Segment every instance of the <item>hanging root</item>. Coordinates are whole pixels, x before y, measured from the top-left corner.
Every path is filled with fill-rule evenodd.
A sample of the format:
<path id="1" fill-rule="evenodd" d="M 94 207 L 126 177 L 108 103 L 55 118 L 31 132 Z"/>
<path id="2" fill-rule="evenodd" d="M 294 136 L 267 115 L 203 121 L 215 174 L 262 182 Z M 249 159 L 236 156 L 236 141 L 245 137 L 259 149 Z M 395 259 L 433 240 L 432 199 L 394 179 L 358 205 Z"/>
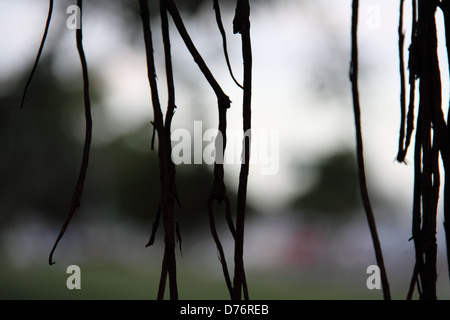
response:
<path id="1" fill-rule="evenodd" d="M 76 38 L 77 48 L 81 63 L 83 79 L 84 99 L 85 117 L 86 129 L 82 160 L 78 178 L 71 202 L 69 213 L 62 227 L 54 245 L 49 256 L 49 263 L 50 265 L 54 264 L 53 257 L 54 252 L 59 242 L 62 238 L 75 213 L 76 209 L 80 206 L 81 199 L 88 166 L 91 141 L 92 139 L 92 124 L 91 109 L 89 91 L 89 82 L 87 65 L 82 42 L 82 33 L 81 20 L 80 23 L 80 28 L 76 30 Z M 82 16 L 82 0 L 78 0 L 77 4 L 80 9 L 80 20 Z"/>
<path id="2" fill-rule="evenodd" d="M 361 130 L 360 109 L 358 83 L 358 55 L 357 34 L 358 14 L 359 0 L 353 0 L 352 9 L 352 28 L 351 35 L 352 39 L 351 56 L 350 78 L 352 85 L 352 93 L 354 110 L 356 134 L 356 146 L 359 182 L 361 195 L 366 214 L 373 243 L 377 262 L 380 269 L 383 289 L 383 295 L 386 300 L 390 300 L 390 293 L 388 281 L 383 259 L 381 247 L 377 232 L 376 225 L 371 206 L 367 189 L 364 164 L 362 135 Z"/>
<path id="3" fill-rule="evenodd" d="M 450 131 L 447 129 L 442 148 L 441 153 L 443 161 L 445 173 L 444 178 L 445 179 L 444 186 L 444 226 L 446 242 L 447 254 L 448 272 L 450 276 L 450 149 L 449 144 L 450 138 Z M 447 53 L 448 71 L 450 75 L 450 35 L 450 3 L 448 0 L 444 0 L 437 3 L 442 11 L 444 16 L 445 29 L 446 47 Z M 447 116 L 447 127 L 450 119 L 450 103 L 449 106 L 449 112 Z"/>
<path id="4" fill-rule="evenodd" d="M 400 0 L 399 19 L 398 33 L 399 39 L 399 61 L 400 83 L 400 105 L 401 111 L 400 122 L 399 143 L 398 147 L 397 162 L 404 162 L 405 155 L 404 144 L 405 135 L 406 127 L 405 129 L 406 121 L 406 93 L 405 78 L 404 55 L 404 44 L 403 21 L 403 14 L 404 0 Z"/>
<path id="5" fill-rule="evenodd" d="M 212 235 L 215 242 L 219 257 L 219 260 L 221 264 L 226 284 L 231 298 L 233 297 L 233 290 L 231 281 L 227 265 L 224 251 L 217 232 L 215 224 L 215 220 L 213 206 L 214 197 L 210 195 L 207 206 L 208 210 L 210 225 L 210 230 Z"/>
<path id="6" fill-rule="evenodd" d="M 448 158 L 448 145 L 447 141 L 448 131 L 443 115 L 441 103 L 441 87 L 440 72 L 437 49 L 437 31 L 435 17 L 435 13 L 438 2 L 433 2 L 421 0 L 413 0 L 413 33 L 410 51 L 410 82 L 414 79 L 419 78 L 419 92 L 420 96 L 418 108 L 415 152 L 414 156 L 415 168 L 414 194 L 412 228 L 416 259 L 416 264 L 411 283 L 416 283 L 421 290 L 420 299 L 436 299 L 436 284 L 437 276 L 436 263 L 437 259 L 436 218 L 440 185 L 439 162 L 439 154 L 441 154 L 445 169 Z M 415 88 L 411 87 L 412 98 Z M 415 102 L 410 100 L 410 107 Z"/>
<path id="7" fill-rule="evenodd" d="M 161 204 L 159 204 L 158 207 L 157 214 L 154 221 L 150 238 L 147 244 L 146 243 L 146 247 L 151 246 L 154 244 L 156 234 L 157 228 L 158 230 L 161 214 Z"/>
<path id="8" fill-rule="evenodd" d="M 176 233 L 174 221 L 174 204 L 176 196 L 175 177 L 175 169 L 174 164 L 171 159 L 171 152 L 170 129 L 174 106 L 174 89 L 171 77 L 170 44 L 168 41 L 168 27 L 164 19 L 165 15 L 166 5 L 165 1 L 160 1 L 162 18 L 164 45 L 166 61 L 166 73 L 168 77 L 169 95 L 170 104 L 168 108 L 168 113 L 165 125 L 163 120 L 156 79 L 155 62 L 153 52 L 153 44 L 149 9 L 147 0 L 139 0 L 139 5 L 143 29 L 147 66 L 147 73 L 151 94 L 154 118 L 154 129 L 158 136 L 158 153 L 160 168 L 160 173 L 161 193 L 159 214 L 162 214 L 165 234 L 164 238 L 165 248 L 162 265 L 161 275 L 157 298 L 159 300 L 163 299 L 166 286 L 166 278 L 169 277 L 169 282 L 170 300 L 178 300 L 178 292 L 176 274 L 176 266 L 175 251 Z M 149 244 L 153 243 L 154 237 L 153 231 Z M 155 222 L 152 230 L 156 231 L 157 225 Z M 152 137 L 152 147 L 154 141 Z"/>
<path id="9" fill-rule="evenodd" d="M 243 290 L 244 300 L 249 300 L 243 259 L 244 243 L 244 232 L 246 208 L 247 190 L 250 159 L 250 136 L 245 134 L 251 132 L 251 109 L 252 87 L 252 54 L 250 34 L 250 6 L 248 0 L 238 0 L 236 5 L 235 16 L 233 23 L 233 29 L 234 33 L 240 33 L 242 45 L 244 89 L 243 94 L 243 121 L 244 143 L 244 155 L 242 161 L 239 179 L 237 207 L 235 247 L 235 264 L 234 287 L 233 300 L 241 300 Z"/>
<path id="10" fill-rule="evenodd" d="M 236 85 L 242 89 L 244 89 L 242 85 L 238 82 L 234 76 L 229 58 L 227 46 L 226 33 L 222 22 L 220 9 L 219 0 L 214 0 L 214 5 L 213 7 L 215 11 L 216 19 L 217 24 L 222 37 L 222 44 L 225 58 L 230 75 Z"/>
<path id="11" fill-rule="evenodd" d="M 44 47 L 48 32 L 52 16 L 54 2 L 53 0 L 49 0 L 49 9 L 46 23 L 45 28 L 43 35 L 37 55 L 32 69 L 26 83 L 22 97 L 20 108 L 22 109 L 24 105 L 25 99 L 27 92 L 32 80 L 41 56 Z"/>

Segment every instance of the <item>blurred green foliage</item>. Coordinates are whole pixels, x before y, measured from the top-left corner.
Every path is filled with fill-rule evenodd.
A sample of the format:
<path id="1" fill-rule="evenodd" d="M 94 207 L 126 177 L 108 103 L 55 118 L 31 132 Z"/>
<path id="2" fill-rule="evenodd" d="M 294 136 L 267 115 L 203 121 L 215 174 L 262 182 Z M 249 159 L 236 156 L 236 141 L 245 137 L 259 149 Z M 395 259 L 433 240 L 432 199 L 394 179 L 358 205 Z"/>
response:
<path id="1" fill-rule="evenodd" d="M 81 100 L 78 90 L 72 85 L 57 80 L 53 75 L 49 67 L 50 55 L 42 60 L 34 82 L 25 103 L 24 109 L 19 109 L 20 103 L 20 95 L 26 80 L 25 75 L 21 75 L 17 80 L 9 84 L 10 90 L 1 94 L 0 99 L 0 147 L 2 151 L 0 157 L 0 198 L 2 214 L 0 216 L 3 222 L 13 218 L 20 212 L 29 211 L 37 211 L 53 217 L 66 202 L 70 192 L 66 187 L 68 180 L 73 181 L 76 170 L 74 166 L 78 154 L 77 145 L 70 132 L 70 110 L 68 106 Z"/>
<path id="2" fill-rule="evenodd" d="M 321 220 L 335 222 L 350 218 L 362 205 L 359 193 L 356 160 L 354 152 L 345 150 L 333 153 L 315 163 L 310 165 L 308 169 L 315 173 L 315 180 L 307 191 L 299 195 L 293 200 L 291 205 L 295 208 L 299 210 L 306 219 L 314 221 Z"/>

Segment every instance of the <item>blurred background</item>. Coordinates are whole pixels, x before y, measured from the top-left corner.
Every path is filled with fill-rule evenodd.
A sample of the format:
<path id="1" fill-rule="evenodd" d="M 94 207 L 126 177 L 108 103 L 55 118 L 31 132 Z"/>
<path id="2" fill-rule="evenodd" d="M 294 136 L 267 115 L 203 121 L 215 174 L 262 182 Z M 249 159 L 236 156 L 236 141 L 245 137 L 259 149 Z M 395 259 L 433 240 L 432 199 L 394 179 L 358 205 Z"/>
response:
<path id="1" fill-rule="evenodd" d="M 46 45 L 23 108 L 19 108 L 23 90 L 41 40 L 48 9 L 47 0 L 0 0 L 0 299 L 156 299 L 163 252 L 163 229 L 158 230 L 155 246 L 145 248 L 158 207 L 159 179 L 157 152 L 150 149 L 153 117 L 147 77 L 142 31 L 136 1 L 84 0 L 83 33 L 91 86 L 94 132 L 90 163 L 82 203 L 54 254 L 55 266 L 48 266 L 48 256 L 68 211 L 81 160 L 84 126 L 81 69 L 75 43 L 75 32 L 66 27 L 67 9 L 74 1 L 56 1 Z M 261 174 L 264 163 L 256 161 L 250 170 L 244 259 L 251 299 L 382 299 L 382 290 L 367 290 L 367 266 L 377 264 L 357 185 L 353 111 L 349 78 L 351 0 L 253 0 L 251 4 L 251 31 L 253 51 L 253 129 L 277 133 L 278 138 L 267 146 L 267 155 L 277 155 L 278 171 L 272 175 Z M 407 155 L 407 165 L 396 162 L 400 114 L 397 40 L 398 1 L 367 0 L 360 3 L 359 41 L 360 49 L 360 93 L 367 180 L 393 297 L 405 299 L 414 265 L 414 247 L 410 239 L 413 179 L 412 152 Z M 214 243 L 209 230 L 205 204 L 212 185 L 212 164 L 186 164 L 177 166 L 177 186 L 182 206 L 174 212 L 181 228 L 183 254 L 176 252 L 180 299 L 229 299 Z M 193 130 L 194 121 L 202 121 L 203 130 L 217 127 L 217 100 L 171 23 L 172 54 L 175 74 L 177 107 L 172 127 Z M 229 130 L 240 130 L 242 126 L 241 91 L 229 76 L 211 1 L 207 0 L 178 1 L 187 29 L 214 75 L 232 101 L 228 121 Z M 221 6 L 231 63 L 236 77 L 241 82 L 242 66 L 240 36 L 231 34 L 235 1 L 223 0 Z M 152 28 L 161 102 L 164 107 L 166 100 L 163 52 L 156 0 L 152 6 Z M 438 221 L 438 298 L 450 298 L 442 221 L 442 210 L 440 206 Z M 227 188 L 235 209 L 239 164 L 225 164 Z M 216 216 L 230 267 L 233 260 L 233 245 L 219 208 Z M 81 267 L 81 290 L 68 290 L 66 269 L 71 263 Z M 409 37 L 410 4 L 405 4 L 405 34 Z M 440 41 L 441 69 L 447 70 L 444 48 L 446 41 Z M 443 101 L 448 101 L 448 77 L 443 76 Z M 443 20 L 438 12 L 439 33 L 443 32 Z"/>

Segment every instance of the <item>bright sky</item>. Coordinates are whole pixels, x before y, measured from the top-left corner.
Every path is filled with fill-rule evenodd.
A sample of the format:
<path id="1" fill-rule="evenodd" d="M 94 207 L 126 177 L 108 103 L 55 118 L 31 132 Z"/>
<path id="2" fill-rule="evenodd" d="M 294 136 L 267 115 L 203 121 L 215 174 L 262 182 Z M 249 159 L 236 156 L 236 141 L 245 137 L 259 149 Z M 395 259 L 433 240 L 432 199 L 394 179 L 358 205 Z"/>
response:
<path id="1" fill-rule="evenodd" d="M 311 1 L 303 5 L 298 1 L 283 0 L 264 7 L 254 5 L 252 13 L 253 79 L 253 127 L 258 135 L 259 130 L 276 130 L 279 135 L 279 171 L 274 175 L 261 175 L 261 166 L 252 165 L 249 181 L 249 199 L 265 208 L 275 208 L 303 186 L 301 181 L 308 178 L 308 173 L 292 169 L 315 158 L 344 147 L 354 148 L 354 132 L 350 82 L 348 78 L 351 0 L 332 0 Z M 397 41 L 398 1 L 386 0 L 361 0 L 359 29 L 360 61 L 360 92 L 364 146 L 369 179 L 393 197 L 410 201 L 412 193 L 413 167 L 395 163 L 399 124 L 399 87 Z M 149 122 L 153 118 L 146 75 L 145 58 L 142 46 L 138 48 L 120 45 L 125 35 L 116 16 L 89 15 L 87 10 L 83 21 L 85 50 L 91 72 L 98 72 L 107 85 L 108 97 L 103 101 L 101 111 L 94 115 L 94 121 L 113 129 L 94 132 L 98 143 L 108 141 L 118 134 L 124 134 L 137 125 Z M 20 69 L 28 68 L 34 59 L 42 34 L 48 7 L 47 0 L 2 0 L 0 4 L 0 76 L 6 77 Z M 174 128 L 193 127 L 193 120 L 205 120 L 204 129 L 216 126 L 216 100 L 178 36 L 174 33 L 172 47 L 175 68 L 184 70 L 176 74 L 178 107 L 173 124 Z M 229 128 L 241 129 L 241 92 L 230 79 L 224 62 L 219 35 L 212 10 L 205 20 L 185 21 L 195 43 L 233 103 L 229 113 Z M 73 31 L 65 28 L 66 15 L 64 2 L 57 2 L 47 45 L 61 49 L 56 65 L 59 73 L 80 72 Z M 231 32 L 232 14 L 222 13 L 228 35 L 230 55 L 236 77 L 241 80 L 240 38 Z M 231 183 L 236 184 L 239 168 L 236 164 L 226 168 Z M 163 69 L 158 67 L 161 98 L 165 100 Z M 64 33 L 62 43 L 52 43 L 52 36 L 58 32 Z M 409 15 L 405 15 L 406 49 L 409 37 Z M 155 44 L 161 38 L 156 28 L 153 32 Z M 446 70 L 446 58 L 441 56 L 441 69 Z M 156 56 L 161 58 L 161 45 L 156 46 Z M 443 79 L 443 89 L 447 88 L 448 79 Z M 318 82 L 324 91 L 317 92 Z M 275 143 L 269 153 L 278 149 Z M 447 89 L 442 100 L 447 102 Z M 407 158 L 412 165 L 412 153 Z M 331 77 L 327 71 L 336 71 Z M 409 12 L 408 2 L 405 9 Z"/>

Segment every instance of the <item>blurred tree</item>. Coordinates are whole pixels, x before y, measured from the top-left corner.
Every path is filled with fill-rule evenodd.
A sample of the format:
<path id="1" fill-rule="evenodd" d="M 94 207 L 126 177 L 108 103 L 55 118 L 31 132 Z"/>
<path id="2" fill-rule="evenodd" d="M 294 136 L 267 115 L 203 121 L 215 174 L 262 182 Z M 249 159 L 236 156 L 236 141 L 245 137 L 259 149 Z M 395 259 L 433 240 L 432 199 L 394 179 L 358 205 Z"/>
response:
<path id="1" fill-rule="evenodd" d="M 354 152 L 345 150 L 330 155 L 317 163 L 312 164 L 308 170 L 312 170 L 316 177 L 310 188 L 304 193 L 295 198 L 292 203 L 293 208 L 300 210 L 302 215 L 308 220 L 315 221 L 321 220 L 326 221 L 339 221 L 350 218 L 355 211 L 361 207 L 361 203 L 357 181 L 357 169 L 355 159 Z"/>
<path id="2" fill-rule="evenodd" d="M 75 175 L 77 154 L 77 144 L 72 135 L 71 130 L 73 123 L 71 117 L 74 111 L 71 106 L 80 102 L 79 87 L 69 80 L 58 79 L 53 75 L 51 66 L 52 56 L 50 53 L 41 61 L 42 65 L 36 77 L 26 102 L 26 109 L 19 110 L 20 97 L 27 74 L 9 82 L 10 90 L 0 95 L 0 133 L 1 145 L 0 168 L 2 183 L 0 183 L 0 200 L 2 204 L 2 213 L 1 218 L 7 221 L 16 216 L 19 212 L 30 211 L 38 211 L 49 217 L 53 217 L 58 214 L 62 205 L 66 205 L 71 192 L 71 187 L 66 187 L 68 178 Z"/>

